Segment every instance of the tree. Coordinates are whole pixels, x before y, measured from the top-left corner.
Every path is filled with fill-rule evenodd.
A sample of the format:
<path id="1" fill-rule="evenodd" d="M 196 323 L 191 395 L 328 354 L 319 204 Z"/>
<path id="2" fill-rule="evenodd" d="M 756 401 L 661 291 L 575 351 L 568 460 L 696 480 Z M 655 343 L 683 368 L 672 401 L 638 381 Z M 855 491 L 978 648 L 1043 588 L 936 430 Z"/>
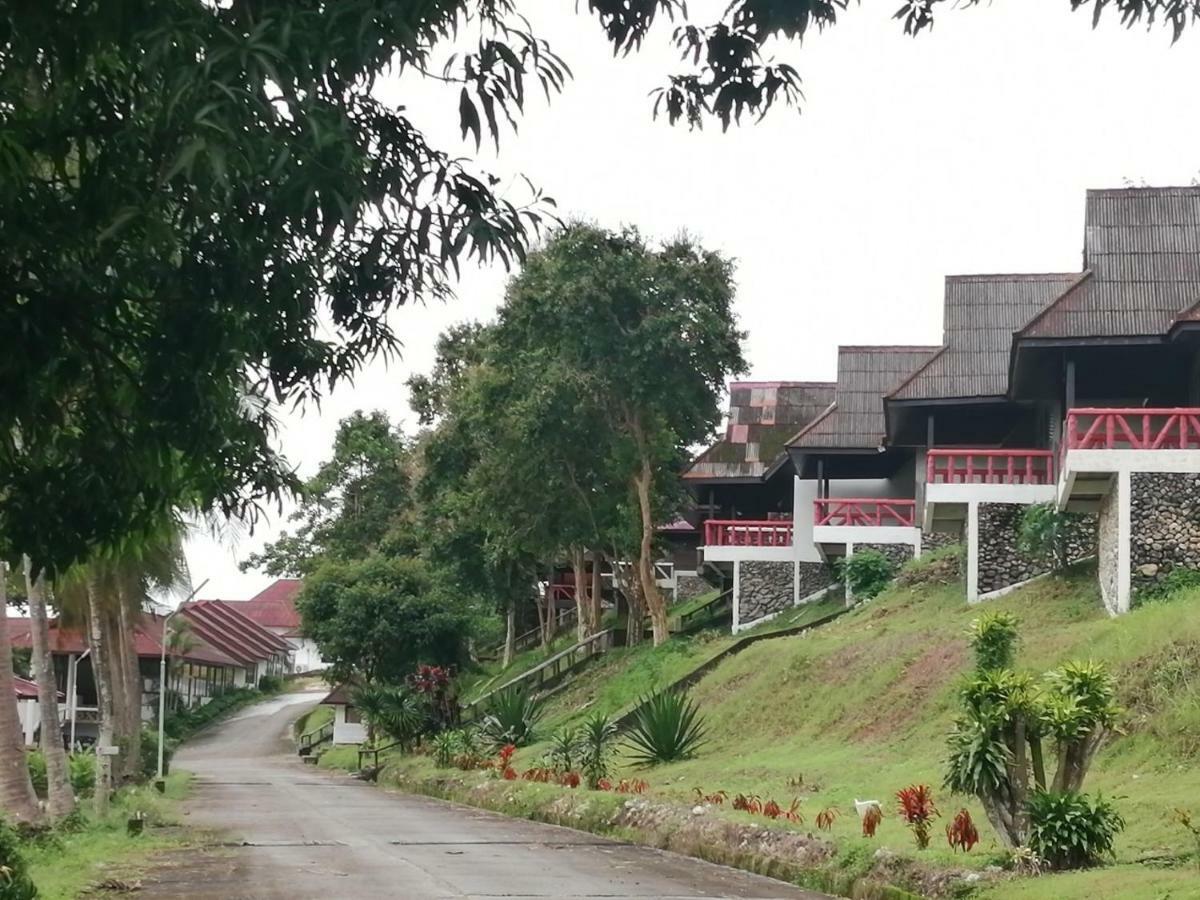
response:
<path id="1" fill-rule="evenodd" d="M 0 807 L 6 814 L 19 822 L 37 822 L 41 817 L 26 761 L 22 730 L 13 675 L 12 651 L 7 622 L 8 595 L 7 597 L 8 566 L 0 560 Z"/>
<path id="2" fill-rule="evenodd" d="M 470 609 L 434 584 L 427 565 L 419 559 L 376 556 L 348 563 L 328 562 L 306 579 L 297 601 L 305 632 L 316 642 L 334 680 L 362 684 L 400 684 L 421 663 L 455 667 L 467 659 L 467 643 L 473 623 Z"/>
<path id="3" fill-rule="evenodd" d="M 683 236 L 652 250 L 634 229 L 614 234 L 586 224 L 573 224 L 529 257 L 522 272 L 511 281 L 496 329 L 496 352 L 501 358 L 528 359 L 531 369 L 571 374 L 586 405 L 579 412 L 606 432 L 607 481 L 623 483 L 636 499 L 639 520 L 637 578 L 652 621 L 656 645 L 667 638 L 666 603 L 657 586 L 653 570 L 655 529 L 680 499 L 677 472 L 690 447 L 709 436 L 720 420 L 720 399 L 728 375 L 745 370 L 732 304 L 734 290 L 732 263 Z"/>
<path id="4" fill-rule="evenodd" d="M 302 487 L 302 504 L 290 518 L 301 525 L 293 536 L 286 533 L 241 564 L 241 569 L 260 568 L 272 575 L 304 576 L 326 562 L 359 560 L 386 546 L 390 553 L 403 553 L 415 551 L 411 538 L 411 492 L 410 455 L 406 440 L 381 410 L 368 414 L 359 411 L 340 421 L 331 456 Z"/>
<path id="5" fill-rule="evenodd" d="M 1119 712 L 1114 702 L 1116 684 L 1101 664 L 1069 662 L 1052 671 L 1039 682 L 1008 667 L 1014 658 L 1017 635 L 1013 617 L 1001 614 L 973 622 L 971 637 L 978 668 L 962 689 L 963 712 L 949 738 L 950 754 L 945 784 L 949 790 L 978 797 L 1002 843 L 1009 848 L 1027 845 L 1030 831 L 1030 804 L 1033 793 L 1078 794 L 1094 756 L 1115 725 Z M 1051 738 L 1058 758 L 1052 779 L 1048 779 L 1043 742 Z"/>
<path id="6" fill-rule="evenodd" d="M 34 573 L 30 559 L 26 557 L 24 561 L 24 574 L 30 613 L 33 668 L 37 687 L 40 722 L 40 746 L 46 763 L 48 810 L 54 820 L 67 815 L 75 809 L 75 799 L 69 777 L 68 762 L 63 743 L 61 721 L 59 717 L 58 690 L 49 640 L 49 632 L 46 602 L 46 585 L 43 573 Z"/>

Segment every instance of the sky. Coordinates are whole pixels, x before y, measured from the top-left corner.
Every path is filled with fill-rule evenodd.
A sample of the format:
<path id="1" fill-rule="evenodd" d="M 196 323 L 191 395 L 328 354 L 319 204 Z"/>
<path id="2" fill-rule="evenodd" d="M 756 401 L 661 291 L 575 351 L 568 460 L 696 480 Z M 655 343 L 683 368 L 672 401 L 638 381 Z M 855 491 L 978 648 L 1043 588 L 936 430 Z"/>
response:
<path id="1" fill-rule="evenodd" d="M 909 38 L 890 16 L 897 4 L 872 1 L 846 11 L 837 26 L 800 44 L 780 43 L 771 52 L 798 68 L 805 96 L 799 112 L 778 107 L 762 123 L 694 132 L 653 119 L 649 92 L 680 66 L 663 22 L 637 55 L 615 60 L 596 21 L 564 0 L 521 0 L 517 6 L 574 70 L 564 92 L 546 104 L 540 95 L 529 102 L 518 133 L 479 153 L 458 135 L 457 96 L 448 86 L 406 79 L 382 83 L 379 95 L 406 108 L 437 146 L 478 160 L 509 185 L 522 173 L 556 200 L 561 215 L 587 218 L 609 227 L 635 225 L 653 239 L 686 230 L 737 261 L 737 314 L 747 335 L 745 351 L 752 379 L 832 380 L 838 344 L 939 343 L 944 275 L 973 273 L 1077 271 L 1081 263 L 1084 191 L 1090 188 L 1191 183 L 1200 173 L 1200 125 L 1194 86 L 1200 82 L 1199 33 L 1172 45 L 1166 28 L 1123 30 L 1113 20 L 1093 31 L 1089 11 L 1070 14 L 1068 0 L 1013 0 L 961 10 L 948 3 L 932 32 Z M 402 358 L 373 363 L 314 408 L 281 414 L 280 448 L 305 477 L 329 454 L 337 422 L 355 410 L 383 410 L 409 431 L 416 430 L 404 383 L 410 374 L 431 368 L 437 335 L 455 322 L 490 319 L 502 298 L 506 272 L 466 267 L 453 302 L 403 307 L 391 319 L 405 342 Z M 187 548 L 192 578 L 206 598 L 246 599 L 273 581 L 260 573 L 240 573 L 236 564 L 285 527 L 284 516 L 273 515 L 251 534 L 193 537 Z M 725 4 L 692 0 L 692 20 L 710 22 Z"/>

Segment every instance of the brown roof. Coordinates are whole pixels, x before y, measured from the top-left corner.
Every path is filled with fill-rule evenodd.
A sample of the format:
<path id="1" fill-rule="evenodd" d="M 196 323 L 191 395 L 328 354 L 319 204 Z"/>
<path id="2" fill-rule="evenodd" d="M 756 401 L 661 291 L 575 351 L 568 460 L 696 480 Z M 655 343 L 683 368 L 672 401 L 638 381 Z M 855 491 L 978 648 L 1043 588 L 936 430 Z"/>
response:
<path id="1" fill-rule="evenodd" d="M 328 694 L 320 701 L 320 705 L 353 705 L 353 698 L 350 690 L 345 684 L 339 684 Z"/>
<path id="2" fill-rule="evenodd" d="M 189 601 L 181 607 L 182 613 L 190 622 L 193 632 L 228 655 L 244 664 L 253 664 L 261 660 L 267 660 L 276 655 L 285 655 L 293 649 L 285 640 L 236 611 L 241 604 L 215 600 Z"/>
<path id="3" fill-rule="evenodd" d="M 1008 390 L 1008 366 L 1013 334 L 1081 278 L 1079 273 L 967 275 L 947 277 L 945 285 L 943 348 L 891 393 L 889 399 L 908 400 L 1003 396 Z"/>
<path id="4" fill-rule="evenodd" d="M 839 346 L 838 351 L 838 378 L 834 402 L 826 412 L 793 437 L 788 446 L 803 449 L 872 449 L 882 445 L 886 428 L 882 398 L 942 348 L 934 346 Z"/>
<path id="5" fill-rule="evenodd" d="M 1020 338 L 1044 338 L 1163 336 L 1181 313 L 1200 301 L 1200 186 L 1087 191 L 1085 225 L 1085 278 L 1022 329 Z"/>
<path id="6" fill-rule="evenodd" d="M 162 649 L 162 636 L 165 617 L 154 613 L 142 612 L 133 627 L 134 648 L 139 658 L 159 659 Z M 192 639 L 186 646 L 176 650 L 167 649 L 169 656 L 203 664 L 235 666 L 239 663 L 216 647 L 201 640 Z M 59 627 L 58 620 L 52 619 L 49 623 L 49 644 L 52 654 L 81 654 L 87 649 L 88 644 L 81 629 L 77 627 Z M 31 622 L 28 618 L 10 618 L 8 624 L 10 641 L 13 647 L 32 647 Z"/>
<path id="7" fill-rule="evenodd" d="M 295 599 L 302 587 L 302 580 L 294 578 L 283 578 L 277 580 L 261 592 L 249 600 L 237 603 L 236 610 L 265 628 L 279 629 L 288 634 L 299 634 L 301 620 L 295 605 Z"/>
<path id="8" fill-rule="evenodd" d="M 825 410 L 834 398 L 835 384 L 827 382 L 736 382 L 730 385 L 730 408 L 725 436 L 698 456 L 683 475 L 688 480 L 741 479 L 762 477 L 777 459 L 785 453 L 788 439 Z"/>

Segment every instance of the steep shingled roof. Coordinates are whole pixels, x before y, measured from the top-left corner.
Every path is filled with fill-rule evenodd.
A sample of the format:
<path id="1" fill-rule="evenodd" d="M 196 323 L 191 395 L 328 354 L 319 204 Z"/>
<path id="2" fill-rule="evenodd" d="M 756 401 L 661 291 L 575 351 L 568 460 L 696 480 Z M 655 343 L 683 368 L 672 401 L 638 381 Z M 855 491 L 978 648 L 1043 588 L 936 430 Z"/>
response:
<path id="1" fill-rule="evenodd" d="M 269 659 L 273 656 L 290 652 L 293 648 L 285 640 L 236 611 L 235 607 L 241 604 L 215 600 L 199 600 L 186 603 L 181 609 L 183 614 L 191 623 L 193 631 L 206 641 L 212 644 L 244 664 L 250 664 Z"/>
<path id="2" fill-rule="evenodd" d="M 1008 390 L 1008 368 L 1013 334 L 1083 277 L 1078 273 L 1050 274 L 967 275 L 947 277 L 945 282 L 943 348 L 890 394 L 888 399 L 907 400 L 1003 396 Z"/>
<path id="3" fill-rule="evenodd" d="M 165 617 L 151 613 L 142 613 L 134 628 L 134 649 L 140 658 L 159 659 L 161 652 L 161 642 Z M 241 664 L 222 650 L 195 635 L 186 648 L 177 652 L 168 651 L 168 655 L 199 664 L 233 666 Z M 79 654 L 87 650 L 88 644 L 81 628 L 59 628 L 56 619 L 49 622 L 49 643 L 52 653 Z M 32 647 L 31 620 L 9 617 L 8 624 L 10 641 L 13 647 Z"/>
<path id="4" fill-rule="evenodd" d="M 934 346 L 839 346 L 838 351 L 838 378 L 834 402 L 828 410 L 790 440 L 788 446 L 800 449 L 873 449 L 882 445 L 886 430 L 883 397 L 908 377 L 941 348 Z"/>
<path id="5" fill-rule="evenodd" d="M 730 387 L 730 406 L 725 436 L 699 455 L 685 472 L 683 478 L 691 480 L 742 479 L 762 477 L 778 457 L 785 452 L 788 439 L 827 408 L 834 398 L 835 384 L 827 382 L 781 382 L 733 382 Z"/>
<path id="6" fill-rule="evenodd" d="M 1088 190 L 1086 201 L 1085 232 L 1085 278 L 1020 330 L 1020 338 L 1056 338 L 1159 336 L 1167 333 L 1179 314 L 1200 302 L 1200 186 Z"/>

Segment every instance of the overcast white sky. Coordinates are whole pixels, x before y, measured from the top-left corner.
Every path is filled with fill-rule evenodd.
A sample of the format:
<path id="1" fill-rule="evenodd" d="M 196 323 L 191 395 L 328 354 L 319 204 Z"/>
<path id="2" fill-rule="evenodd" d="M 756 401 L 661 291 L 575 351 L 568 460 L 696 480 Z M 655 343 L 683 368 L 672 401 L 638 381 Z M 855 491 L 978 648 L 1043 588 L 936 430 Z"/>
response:
<path id="1" fill-rule="evenodd" d="M 832 379 L 838 343 L 938 343 L 941 335 L 942 279 L 947 274 L 1078 270 L 1085 188 L 1189 183 L 1200 171 L 1200 125 L 1194 88 L 1200 81 L 1196 34 L 1171 47 L 1167 29 L 1124 31 L 1113 22 L 1093 32 L 1088 11 L 1070 14 L 1067 0 L 1011 0 L 970 10 L 945 9 L 933 32 L 909 39 L 890 17 L 897 3 L 868 2 L 845 13 L 835 29 L 775 52 L 798 67 L 807 96 L 800 114 L 779 107 L 762 124 L 693 133 L 652 120 L 648 92 L 678 67 L 665 22 L 639 55 L 614 61 L 596 21 L 563 0 L 522 0 L 520 7 L 572 68 L 576 77 L 552 103 L 532 102 L 518 135 L 503 140 L 499 159 L 485 151 L 483 163 L 505 178 L 521 171 L 558 200 L 560 211 L 609 225 L 634 224 L 652 236 L 668 236 L 683 227 L 738 261 L 738 315 L 747 335 L 746 354 L 754 379 Z M 410 373 L 430 368 L 436 335 L 453 322 L 491 317 L 502 295 L 504 272 L 469 270 L 453 304 L 400 309 L 394 319 L 407 344 L 402 361 L 374 364 L 315 409 L 283 417 L 282 450 L 307 476 L 328 453 L 338 420 L 356 409 L 381 409 L 413 429 L 404 382 Z M 272 581 L 264 575 L 238 573 L 236 562 L 277 533 L 284 523 L 278 518 L 237 543 L 192 540 L 188 553 L 194 582 L 211 579 L 201 596 L 243 600 Z M 456 96 L 440 86 L 406 83 L 385 88 L 442 146 L 472 152 L 458 137 Z M 708 21 L 722 1 L 691 3 L 694 21 Z"/>

